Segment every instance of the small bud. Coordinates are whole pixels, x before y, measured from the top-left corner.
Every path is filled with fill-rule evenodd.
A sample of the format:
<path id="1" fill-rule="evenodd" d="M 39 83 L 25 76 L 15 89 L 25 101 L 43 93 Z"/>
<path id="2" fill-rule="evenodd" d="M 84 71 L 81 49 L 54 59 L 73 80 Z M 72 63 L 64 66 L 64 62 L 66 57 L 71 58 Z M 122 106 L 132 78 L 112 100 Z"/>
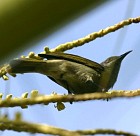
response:
<path id="1" fill-rule="evenodd" d="M 49 52 L 49 47 L 47 45 L 44 49 L 45 53 Z"/>
<path id="2" fill-rule="evenodd" d="M 26 56 L 22 55 L 21 58 L 26 58 Z"/>
<path id="3" fill-rule="evenodd" d="M 57 102 L 57 105 L 53 107 L 57 108 L 58 111 L 64 110 L 65 109 L 65 105 L 61 102 Z"/>
<path id="4" fill-rule="evenodd" d="M 1 92 L 0 95 L 0 99 L 2 99 L 3 94 Z"/>
<path id="5" fill-rule="evenodd" d="M 34 58 L 35 54 L 34 52 L 31 52 L 28 54 L 29 58 Z"/>
<path id="6" fill-rule="evenodd" d="M 1 77 L 5 80 L 8 80 L 10 78 L 6 75 L 4 75 Z"/>
<path id="7" fill-rule="evenodd" d="M 6 96 L 6 99 L 9 100 L 12 98 L 12 94 L 10 94 Z"/>
<path id="8" fill-rule="evenodd" d="M 24 92 L 26 93 L 23 93 L 21 97 L 23 98 L 27 98 L 28 96 L 28 92 Z"/>
<path id="9" fill-rule="evenodd" d="M 28 106 L 26 105 L 22 105 L 21 108 L 24 109 L 28 108 Z"/>
<path id="10" fill-rule="evenodd" d="M 37 96 L 38 96 L 38 90 L 34 90 L 32 91 L 31 92 L 31 98 L 33 98 Z"/>

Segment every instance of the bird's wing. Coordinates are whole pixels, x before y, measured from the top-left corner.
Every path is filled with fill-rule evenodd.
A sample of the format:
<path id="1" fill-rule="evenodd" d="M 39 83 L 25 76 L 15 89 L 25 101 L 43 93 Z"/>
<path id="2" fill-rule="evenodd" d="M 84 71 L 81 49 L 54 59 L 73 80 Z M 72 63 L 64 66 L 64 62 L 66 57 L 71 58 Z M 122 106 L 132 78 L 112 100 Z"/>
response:
<path id="1" fill-rule="evenodd" d="M 92 68 L 96 71 L 100 73 L 104 70 L 104 67 L 98 63 L 85 58 L 81 57 L 80 56 L 71 54 L 63 53 L 57 52 L 59 53 L 54 53 L 48 52 L 50 53 L 42 54 L 38 54 L 38 56 L 49 59 L 59 59 L 68 60 L 74 62 L 79 63 Z"/>

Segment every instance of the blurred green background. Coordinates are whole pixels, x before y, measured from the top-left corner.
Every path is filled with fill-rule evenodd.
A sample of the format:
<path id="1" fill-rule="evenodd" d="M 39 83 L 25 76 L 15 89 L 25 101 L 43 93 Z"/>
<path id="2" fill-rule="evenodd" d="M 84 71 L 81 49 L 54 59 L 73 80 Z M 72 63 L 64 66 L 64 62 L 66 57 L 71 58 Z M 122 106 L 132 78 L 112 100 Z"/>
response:
<path id="1" fill-rule="evenodd" d="M 40 0 L 0 0 L 0 48 L 1 46 L 0 53 L 0 60 L 5 60 L 6 58 L 10 58 L 11 54 L 18 50 L 22 51 L 25 47 L 28 48 L 27 46 L 33 46 L 36 40 L 40 40 L 44 38 L 44 35 L 46 36 L 52 33 L 58 29 L 63 25 L 63 26 L 69 21 L 71 21 L 83 14 L 88 10 L 93 9 L 106 2 L 108 1 L 98 0 L 99 1 L 90 0 L 82 0 L 78 1 L 72 0 Z M 33 44 L 28 44 L 31 43 Z"/>

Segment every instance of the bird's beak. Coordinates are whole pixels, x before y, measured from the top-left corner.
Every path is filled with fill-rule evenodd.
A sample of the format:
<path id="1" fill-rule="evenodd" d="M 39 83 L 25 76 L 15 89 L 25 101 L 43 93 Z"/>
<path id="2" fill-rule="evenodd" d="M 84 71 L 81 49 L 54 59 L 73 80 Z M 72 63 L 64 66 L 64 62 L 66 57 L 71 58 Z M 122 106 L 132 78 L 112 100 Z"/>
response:
<path id="1" fill-rule="evenodd" d="M 123 60 L 130 52 L 132 52 L 132 50 L 127 52 L 123 54 L 122 54 L 119 59 Z"/>

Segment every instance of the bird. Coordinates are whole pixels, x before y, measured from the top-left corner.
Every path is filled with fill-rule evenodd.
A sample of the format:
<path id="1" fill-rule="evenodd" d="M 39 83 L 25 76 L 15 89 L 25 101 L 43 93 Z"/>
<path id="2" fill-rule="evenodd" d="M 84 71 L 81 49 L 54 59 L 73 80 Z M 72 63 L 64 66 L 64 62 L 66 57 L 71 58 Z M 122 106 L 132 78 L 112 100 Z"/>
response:
<path id="1" fill-rule="evenodd" d="M 38 54 L 39 57 L 44 58 L 41 60 L 39 60 L 31 58 L 24 58 L 14 59 L 9 62 L 9 67 L 7 68 L 7 72 L 10 73 L 14 74 L 33 73 L 39 73 L 45 75 L 53 81 L 63 87 L 68 91 L 68 94 L 81 94 L 99 92 L 106 92 L 111 88 L 112 88 L 117 80 L 118 74 L 121 66 L 122 60 L 132 51 L 129 51 L 119 56 L 112 56 L 108 58 L 104 61 L 100 63 L 100 64 L 96 62 L 82 57 L 77 55 L 59 52 L 48 52 L 44 54 Z"/>

